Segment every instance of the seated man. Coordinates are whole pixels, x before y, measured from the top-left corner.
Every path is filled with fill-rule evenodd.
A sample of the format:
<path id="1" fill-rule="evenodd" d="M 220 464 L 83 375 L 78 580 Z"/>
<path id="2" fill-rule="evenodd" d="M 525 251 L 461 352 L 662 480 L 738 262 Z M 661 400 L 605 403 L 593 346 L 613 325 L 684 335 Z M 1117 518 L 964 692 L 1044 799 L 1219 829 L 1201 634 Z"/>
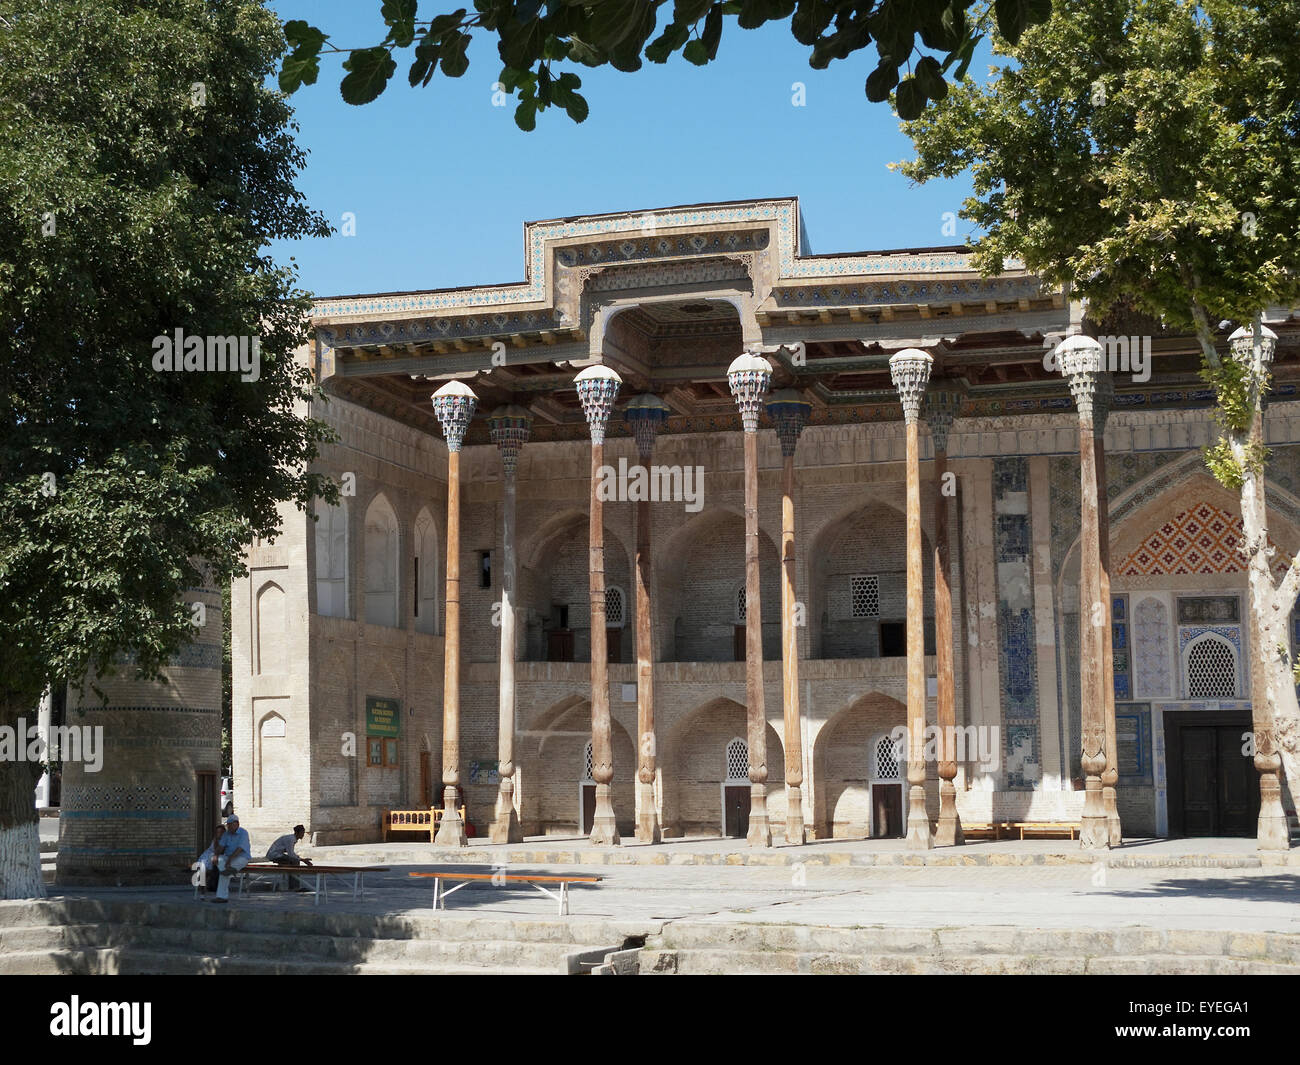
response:
<path id="1" fill-rule="evenodd" d="M 201 854 L 197 860 L 201 867 L 206 886 L 206 891 L 210 892 L 215 891 L 218 883 L 219 872 L 217 868 L 217 858 L 221 851 L 225 828 L 223 824 L 218 823 L 215 828 L 213 838 L 207 849 Z"/>
<path id="2" fill-rule="evenodd" d="M 311 866 L 312 860 L 298 857 L 295 850 L 295 844 L 303 839 L 305 832 L 304 826 L 300 824 L 295 826 L 292 832 L 276 839 L 267 852 L 267 860 L 278 865 L 293 866 Z M 303 892 L 312 890 L 305 887 L 297 877 L 289 876 L 288 881 L 288 889 Z"/>
<path id="3" fill-rule="evenodd" d="M 238 815 L 231 814 L 226 823 L 226 832 L 223 838 L 221 852 L 217 860 L 217 865 L 220 873 L 216 896 L 213 901 L 222 904 L 228 903 L 229 888 L 231 878 L 248 864 L 251 858 L 251 842 L 248 832 L 240 827 Z"/>

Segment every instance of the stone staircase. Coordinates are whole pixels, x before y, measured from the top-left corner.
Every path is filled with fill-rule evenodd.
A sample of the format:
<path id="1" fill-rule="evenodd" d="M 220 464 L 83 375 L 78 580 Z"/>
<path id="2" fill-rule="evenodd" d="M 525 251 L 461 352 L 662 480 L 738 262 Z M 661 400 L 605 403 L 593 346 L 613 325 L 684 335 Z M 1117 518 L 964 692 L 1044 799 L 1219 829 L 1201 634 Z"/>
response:
<path id="1" fill-rule="evenodd" d="M 871 927 L 839 928 L 684 921 L 670 923 L 648 938 L 635 960 L 639 974 L 1122 974 L 1152 975 L 1193 974 L 1300 974 L 1300 935 L 1188 930 L 1025 930 L 1006 927 L 925 929 Z"/>
<path id="2" fill-rule="evenodd" d="M 428 915 L 372 916 L 340 913 L 265 911 L 205 906 L 199 903 L 118 901 L 76 898 L 0 903 L 0 974 L 389 974 L 514 973 L 579 975 L 589 973 L 628 942 L 628 933 L 645 933 L 603 918 L 534 919 Z"/>

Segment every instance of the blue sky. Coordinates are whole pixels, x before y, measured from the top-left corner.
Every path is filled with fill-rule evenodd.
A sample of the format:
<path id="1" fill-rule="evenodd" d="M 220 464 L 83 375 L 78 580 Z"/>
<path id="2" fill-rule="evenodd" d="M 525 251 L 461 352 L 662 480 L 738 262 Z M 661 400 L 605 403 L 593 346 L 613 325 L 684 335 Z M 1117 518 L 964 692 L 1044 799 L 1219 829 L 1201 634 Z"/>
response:
<path id="1" fill-rule="evenodd" d="M 319 80 L 292 97 L 308 162 L 298 185 L 338 230 L 345 212 L 355 213 L 356 235 L 275 245 L 277 260 L 297 259 L 303 286 L 319 296 L 424 289 L 522 280 L 522 226 L 526 220 L 774 196 L 799 196 L 812 251 L 822 253 L 961 243 L 970 226 L 959 218 L 955 237 L 942 233 L 944 211 L 957 211 L 969 190 L 968 180 L 913 185 L 886 165 L 910 156 L 910 145 L 888 105 L 868 103 L 862 85 L 875 60 L 874 48 L 815 72 L 785 22 L 743 32 L 728 18 L 718 60 L 700 69 L 675 56 L 666 66 L 647 63 L 635 74 L 577 67 L 592 113 L 581 125 L 554 107 L 539 115 L 536 131 L 524 133 L 513 124 L 513 105 L 494 107 L 492 87 L 501 69 L 493 38 L 478 36 L 470 50 L 470 70 L 459 81 L 437 75 L 427 88 L 411 89 L 405 79 L 411 52 L 398 53 L 398 73 L 378 101 L 358 108 L 342 102 L 340 56 L 325 56 Z M 346 48 L 376 44 L 385 36 L 377 0 L 276 0 L 271 5 L 284 19 L 305 18 Z M 456 6 L 423 0 L 422 19 Z M 804 106 L 794 106 L 796 81 L 804 84 Z"/>

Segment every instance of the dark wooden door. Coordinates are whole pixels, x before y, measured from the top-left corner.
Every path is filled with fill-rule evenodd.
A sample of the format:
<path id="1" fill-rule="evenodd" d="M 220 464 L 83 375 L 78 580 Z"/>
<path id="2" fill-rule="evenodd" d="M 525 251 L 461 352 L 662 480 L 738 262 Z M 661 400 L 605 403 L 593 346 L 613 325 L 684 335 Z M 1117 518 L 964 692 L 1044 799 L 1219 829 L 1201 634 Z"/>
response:
<path id="1" fill-rule="evenodd" d="M 749 784 L 743 785 L 727 785 L 724 789 L 724 834 L 729 837 L 743 838 L 747 836 L 751 803 L 751 789 Z"/>
<path id="2" fill-rule="evenodd" d="M 573 630 L 563 629 L 553 629 L 547 631 L 547 660 L 557 662 L 574 662 L 575 643 Z"/>
<path id="3" fill-rule="evenodd" d="M 734 625 L 733 646 L 733 659 L 738 662 L 747 660 L 747 626 L 743 624 Z"/>
<path id="4" fill-rule="evenodd" d="M 220 819 L 218 807 L 219 802 L 217 773 L 211 772 L 197 772 L 195 776 L 196 800 L 195 804 L 196 816 L 195 826 L 197 847 L 196 854 L 205 850 L 211 842 L 215 827 Z"/>
<path id="5" fill-rule="evenodd" d="M 902 836 L 902 784 L 872 784 L 871 789 L 873 809 L 872 833 L 874 838 L 896 838 Z"/>
<path id="6" fill-rule="evenodd" d="M 1258 774 L 1254 767 L 1254 758 L 1242 755 L 1241 728 L 1221 727 L 1217 730 L 1217 804 L 1219 819 L 1217 835 L 1248 837 L 1257 834 L 1259 798 Z"/>
<path id="7" fill-rule="evenodd" d="M 622 662 L 622 640 L 623 628 L 606 628 L 607 640 L 607 661 L 617 663 Z"/>
<path id="8" fill-rule="evenodd" d="M 582 819 L 581 832 L 584 836 L 590 833 L 594 825 L 594 817 L 596 806 L 596 784 L 582 784 Z"/>
<path id="9" fill-rule="evenodd" d="M 1249 715 L 1196 712 L 1165 713 L 1168 776 L 1169 828 L 1171 836 L 1210 837 L 1234 836 L 1249 837 L 1256 833 L 1259 808 L 1259 787 L 1252 757 L 1243 754 L 1244 737 L 1252 728 Z"/>

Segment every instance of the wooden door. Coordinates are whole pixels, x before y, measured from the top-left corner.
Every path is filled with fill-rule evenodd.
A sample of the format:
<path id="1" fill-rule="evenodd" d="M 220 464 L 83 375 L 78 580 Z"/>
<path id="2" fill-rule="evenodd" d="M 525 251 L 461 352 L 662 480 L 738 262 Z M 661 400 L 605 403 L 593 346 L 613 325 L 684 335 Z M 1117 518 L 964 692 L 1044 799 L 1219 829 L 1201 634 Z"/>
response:
<path id="1" fill-rule="evenodd" d="M 1216 798 L 1218 783 L 1216 774 L 1217 748 L 1216 728 L 1209 726 L 1186 727 L 1181 730 L 1182 752 L 1182 789 L 1183 831 L 1185 835 L 1196 837 L 1208 837 L 1217 835 Z"/>
<path id="2" fill-rule="evenodd" d="M 871 785 L 872 817 L 872 838 L 896 838 L 902 836 L 902 783 L 875 783 Z"/>
<path id="3" fill-rule="evenodd" d="M 594 816 L 596 808 L 596 787 L 594 783 L 582 784 L 582 815 L 581 834 L 586 835 L 590 834 L 594 825 Z"/>
<path id="4" fill-rule="evenodd" d="M 622 661 L 622 641 L 623 629 L 619 627 L 611 627 L 606 629 L 607 639 L 607 662 L 618 663 Z"/>
<path id="5" fill-rule="evenodd" d="M 196 772 L 195 777 L 196 799 L 195 803 L 196 819 L 195 826 L 197 847 L 195 855 L 205 850 L 211 842 L 215 826 L 220 821 L 219 806 L 219 790 L 217 774 L 213 772 Z"/>
<path id="6" fill-rule="evenodd" d="M 1247 837 L 1256 835 L 1258 827 L 1259 786 L 1253 758 L 1242 755 L 1241 729 L 1221 726 L 1217 730 L 1217 835 Z"/>
<path id="7" fill-rule="evenodd" d="M 739 662 L 747 660 L 747 626 L 743 624 L 734 625 L 733 648 L 733 656 L 734 660 Z"/>
<path id="8" fill-rule="evenodd" d="M 751 803 L 751 788 L 749 784 L 741 785 L 725 785 L 724 790 L 724 835 L 735 838 L 745 838 L 748 832 Z"/>

